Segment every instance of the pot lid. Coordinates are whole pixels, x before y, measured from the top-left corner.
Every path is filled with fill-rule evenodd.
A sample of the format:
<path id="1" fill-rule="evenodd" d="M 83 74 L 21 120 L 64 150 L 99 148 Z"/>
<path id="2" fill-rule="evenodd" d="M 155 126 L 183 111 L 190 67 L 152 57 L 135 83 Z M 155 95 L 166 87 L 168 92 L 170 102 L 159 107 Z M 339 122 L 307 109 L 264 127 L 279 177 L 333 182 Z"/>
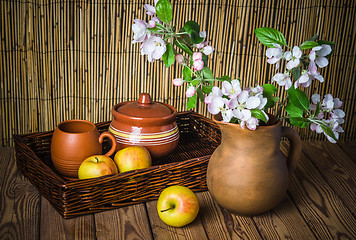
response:
<path id="1" fill-rule="evenodd" d="M 159 118 L 166 117 L 172 114 L 173 112 L 169 107 L 162 103 L 152 101 L 150 95 L 147 93 L 141 93 L 138 100 L 133 102 L 128 102 L 120 106 L 116 109 L 116 111 L 122 114 L 133 117 L 144 118 Z"/>

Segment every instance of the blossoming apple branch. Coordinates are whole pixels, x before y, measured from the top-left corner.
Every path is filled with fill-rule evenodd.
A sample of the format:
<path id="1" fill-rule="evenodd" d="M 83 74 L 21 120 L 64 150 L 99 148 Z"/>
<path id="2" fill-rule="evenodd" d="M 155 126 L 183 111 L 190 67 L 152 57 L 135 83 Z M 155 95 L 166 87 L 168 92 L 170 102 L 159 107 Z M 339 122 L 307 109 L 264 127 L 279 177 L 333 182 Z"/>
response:
<path id="1" fill-rule="evenodd" d="M 311 102 L 305 93 L 299 88 L 308 88 L 314 80 L 324 82 L 323 76 L 318 72 L 318 68 L 325 68 L 329 63 L 328 59 L 332 51 L 333 42 L 318 40 L 316 35 L 304 42 L 299 46 L 291 47 L 287 45 L 284 35 L 276 29 L 270 28 L 261 28 L 255 29 L 256 36 L 262 44 L 269 48 L 266 51 L 267 63 L 275 65 L 275 71 L 279 70 L 280 62 L 285 61 L 286 70 L 276 73 L 270 81 L 286 88 L 287 96 L 284 100 L 274 96 L 278 88 L 271 84 L 265 84 L 261 86 L 241 88 L 241 79 L 231 80 L 230 76 L 215 77 L 209 67 L 207 67 L 208 56 L 213 53 L 215 47 L 208 45 L 206 32 L 200 30 L 198 23 L 191 21 L 186 22 L 182 28 L 171 25 L 173 13 L 172 5 L 169 0 L 154 0 L 154 6 L 147 4 L 143 5 L 148 15 L 153 17 L 147 22 L 135 18 L 132 28 L 134 34 L 132 43 L 141 43 L 141 55 L 147 55 L 148 61 L 152 62 L 161 58 L 167 68 L 176 62 L 183 67 L 183 77 L 173 79 L 174 86 L 181 86 L 185 83 L 187 84 L 186 95 L 188 99 L 187 108 L 190 109 L 196 106 L 198 98 L 205 102 L 210 113 L 215 114 L 221 113 L 224 122 L 239 123 L 242 128 L 246 127 L 254 131 L 261 121 L 267 123 L 268 117 L 267 112 L 269 108 L 277 107 L 276 120 L 284 119 L 292 125 L 304 128 L 310 126 L 311 130 L 325 135 L 329 141 L 336 142 L 343 130 L 340 125 L 344 122 L 345 113 L 340 108 L 342 104 L 339 98 L 335 98 L 330 94 L 326 94 L 321 101 L 320 94 L 313 94 Z M 283 106 L 287 112 L 287 116 L 281 116 Z M 221 89 L 216 84 L 217 80 L 221 82 Z M 308 54 L 302 53 L 311 49 Z"/>

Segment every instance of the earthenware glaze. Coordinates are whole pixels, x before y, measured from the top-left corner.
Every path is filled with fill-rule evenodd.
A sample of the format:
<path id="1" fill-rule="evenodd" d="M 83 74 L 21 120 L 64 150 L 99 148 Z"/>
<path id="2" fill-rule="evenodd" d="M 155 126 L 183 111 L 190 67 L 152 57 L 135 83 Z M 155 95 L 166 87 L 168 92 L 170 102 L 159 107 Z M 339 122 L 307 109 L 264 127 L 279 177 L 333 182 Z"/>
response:
<path id="1" fill-rule="evenodd" d="M 71 178 L 78 178 L 78 169 L 83 160 L 90 156 L 95 155 L 102 154 L 102 144 L 104 137 L 108 137 L 112 143 L 112 148 L 104 155 L 110 156 L 115 152 L 116 146 L 116 142 L 114 137 L 111 133 L 107 132 L 100 133 L 94 124 L 89 121 L 83 120 L 70 120 L 59 123 L 52 136 L 51 147 L 51 156 L 54 166 L 64 177 Z"/>
<path id="2" fill-rule="evenodd" d="M 172 152 L 178 144 L 179 138 L 179 133 L 177 125 L 175 121 L 176 113 L 176 109 L 168 104 L 152 101 L 150 95 L 146 93 L 142 93 L 137 101 L 132 101 L 120 103 L 112 107 L 113 119 L 108 130 L 115 136 L 117 143 L 116 151 L 129 146 L 137 145 L 146 147 L 153 158 L 159 158 Z"/>
<path id="3" fill-rule="evenodd" d="M 288 177 L 292 172 L 299 160 L 301 154 L 302 148 L 300 137 L 293 129 L 281 126 L 281 122 L 270 126 L 258 126 L 256 130 L 242 129 L 239 124 L 229 123 L 223 122 L 218 119 L 214 118 L 215 122 L 219 125 L 221 131 L 222 137 L 221 143 L 212 155 L 209 161 L 207 171 L 207 184 L 209 191 L 218 204 L 229 211 L 236 214 L 250 216 L 257 215 L 273 208 L 283 199 L 286 193 L 288 185 Z M 291 145 L 287 161 L 280 151 L 280 137 L 286 137 L 290 139 Z"/>

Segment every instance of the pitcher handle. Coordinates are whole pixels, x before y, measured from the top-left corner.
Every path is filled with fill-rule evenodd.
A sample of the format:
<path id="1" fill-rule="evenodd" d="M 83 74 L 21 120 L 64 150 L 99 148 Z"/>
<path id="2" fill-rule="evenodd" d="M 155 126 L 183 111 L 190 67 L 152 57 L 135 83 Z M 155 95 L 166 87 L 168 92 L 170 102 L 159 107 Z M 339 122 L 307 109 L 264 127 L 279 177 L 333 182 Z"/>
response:
<path id="1" fill-rule="evenodd" d="M 288 173 L 291 174 L 296 167 L 298 163 L 301 156 L 302 150 L 302 142 L 300 137 L 298 133 L 291 128 L 289 127 L 284 127 L 283 125 L 281 133 L 282 137 L 287 137 L 290 141 L 290 149 L 287 157 L 287 161 Z"/>
<path id="2" fill-rule="evenodd" d="M 116 140 L 114 136 L 114 135 L 108 132 L 104 132 L 100 135 L 99 139 L 99 143 L 102 144 L 104 137 L 106 137 L 110 138 L 111 142 L 112 142 L 112 146 L 110 150 L 105 154 L 105 156 L 109 156 L 113 155 L 114 151 L 115 153 L 117 142 L 116 144 Z"/>

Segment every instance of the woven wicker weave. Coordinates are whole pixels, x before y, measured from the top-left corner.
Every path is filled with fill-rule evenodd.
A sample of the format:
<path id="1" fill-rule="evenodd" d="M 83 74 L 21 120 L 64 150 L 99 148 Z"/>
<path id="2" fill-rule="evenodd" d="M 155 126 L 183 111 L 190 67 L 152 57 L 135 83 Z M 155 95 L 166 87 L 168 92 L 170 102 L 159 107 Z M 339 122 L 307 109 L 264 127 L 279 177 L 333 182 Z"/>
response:
<path id="1" fill-rule="evenodd" d="M 214 122 L 194 112 L 183 112 L 178 114 L 176 119 L 181 135 L 179 145 L 173 153 L 165 157 L 156 165 L 149 168 L 92 179 L 84 180 L 67 181 L 58 174 L 52 164 L 50 157 L 50 144 L 53 131 L 14 136 L 16 151 L 17 167 L 23 174 L 27 178 L 64 218 L 71 218 L 86 214 L 93 213 L 157 199 L 161 191 L 167 186 L 178 184 L 186 186 L 195 191 L 207 190 L 205 177 L 207 164 L 211 154 L 220 142 L 220 130 Z M 96 124 L 100 132 L 107 130 L 110 122 L 104 122 Z M 108 143 L 104 142 L 104 148 L 108 148 Z"/>

